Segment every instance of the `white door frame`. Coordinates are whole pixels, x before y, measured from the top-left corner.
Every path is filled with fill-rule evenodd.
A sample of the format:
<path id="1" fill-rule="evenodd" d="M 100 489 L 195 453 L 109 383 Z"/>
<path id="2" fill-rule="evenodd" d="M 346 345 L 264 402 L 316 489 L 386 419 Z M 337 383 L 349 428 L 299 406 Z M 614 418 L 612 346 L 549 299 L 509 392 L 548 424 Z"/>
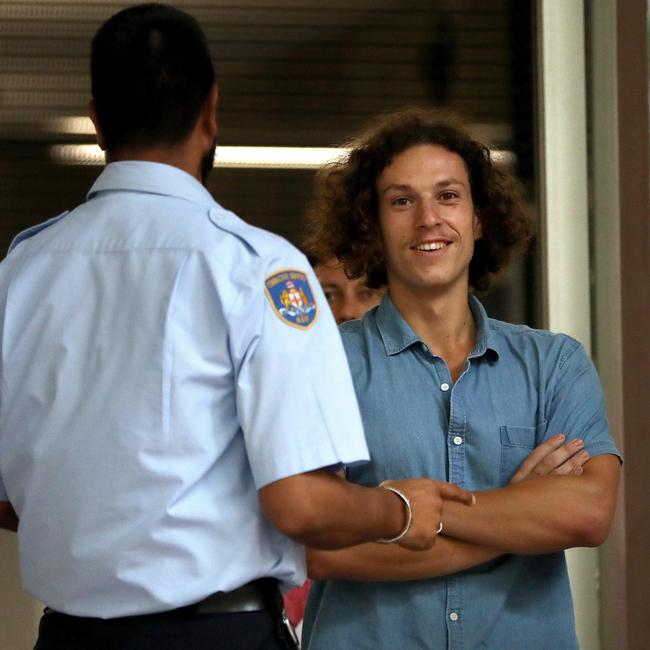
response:
<path id="1" fill-rule="evenodd" d="M 591 347 L 590 268 L 589 255 L 589 212 L 587 148 L 586 78 L 584 9 L 582 0 L 537 0 L 538 105 L 538 137 L 541 221 L 540 227 L 543 267 L 543 306 L 544 326 L 553 331 L 567 333 L 579 340 L 590 353 Z M 598 549 L 571 549 L 567 553 L 576 620 L 576 627 L 581 650 L 600 650 L 598 580 Z"/>

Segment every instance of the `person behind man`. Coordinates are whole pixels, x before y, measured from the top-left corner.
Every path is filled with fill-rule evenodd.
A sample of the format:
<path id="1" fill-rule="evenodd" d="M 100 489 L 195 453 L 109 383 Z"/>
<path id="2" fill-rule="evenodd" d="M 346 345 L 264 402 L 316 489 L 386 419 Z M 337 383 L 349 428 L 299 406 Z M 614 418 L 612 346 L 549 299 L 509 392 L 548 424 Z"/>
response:
<path id="1" fill-rule="evenodd" d="M 348 158 L 324 170 L 312 218 L 311 254 L 338 257 L 351 277 L 367 275 L 369 286 L 389 285 L 381 306 L 341 328 L 373 463 L 348 469 L 347 478 L 371 486 L 389 476 L 425 475 L 454 482 L 474 492 L 478 501 L 472 509 L 445 503 L 435 551 L 412 552 L 371 543 L 340 551 L 309 551 L 308 572 L 314 578 L 303 631 L 309 650 L 340 648 L 515 649 L 577 648 L 570 590 L 563 548 L 599 545 L 606 538 L 614 511 L 620 468 L 619 454 L 609 435 L 603 397 L 595 370 L 580 344 L 572 338 L 490 319 L 471 289 L 486 290 L 489 280 L 530 237 L 530 223 L 513 180 L 493 166 L 488 149 L 472 139 L 455 119 L 432 111 L 412 109 L 380 118 L 354 141 Z"/>
<path id="2" fill-rule="evenodd" d="M 2 396 L 0 403 L 0 525 L 18 530 L 24 588 L 48 606 L 41 622 L 37 649 L 232 649 L 293 647 L 282 628 L 277 581 L 288 587 L 304 581 L 303 543 L 330 549 L 379 538 L 391 538 L 409 548 L 431 548 L 444 500 L 455 499 L 469 505 L 473 497 L 457 486 L 425 479 L 397 481 L 383 489 L 350 485 L 333 470 L 341 464 L 367 460 L 367 448 L 340 338 L 306 259 L 282 239 L 249 226 L 218 205 L 201 183 L 213 162 L 217 131 L 215 75 L 204 36 L 194 18 L 169 6 L 150 4 L 131 7 L 112 16 L 93 37 L 91 59 L 92 100 L 89 109 L 108 163 L 79 208 L 18 235 L 0 269 Z"/>
<path id="3" fill-rule="evenodd" d="M 369 309 L 379 304 L 384 293 L 384 288 L 368 288 L 365 277 L 355 278 L 347 278 L 343 266 L 336 258 L 331 258 L 324 261 L 311 262 L 337 324 L 339 325 L 350 320 L 360 319 Z"/>

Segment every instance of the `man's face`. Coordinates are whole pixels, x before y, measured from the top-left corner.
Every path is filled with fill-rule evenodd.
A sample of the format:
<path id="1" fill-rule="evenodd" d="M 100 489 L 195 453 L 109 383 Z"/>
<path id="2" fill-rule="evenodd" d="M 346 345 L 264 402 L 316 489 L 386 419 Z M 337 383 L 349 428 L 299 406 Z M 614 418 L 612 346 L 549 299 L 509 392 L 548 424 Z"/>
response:
<path id="1" fill-rule="evenodd" d="M 474 210 L 467 170 L 461 157 L 439 145 L 424 144 L 412 147 L 397 155 L 378 178 L 376 186 L 378 200 L 380 229 L 382 234 L 389 286 L 392 296 L 403 290 L 412 294 L 446 292 L 455 288 L 466 292 L 468 288 L 468 271 L 474 248 L 474 242 L 480 235 L 480 228 Z"/>
<path id="2" fill-rule="evenodd" d="M 319 280 L 338 325 L 349 320 L 361 318 L 365 312 L 379 303 L 385 290 L 368 288 L 365 284 L 365 277 L 352 280 L 348 279 L 341 264 L 335 259 L 331 259 L 322 264 L 317 264 L 314 269 Z"/>

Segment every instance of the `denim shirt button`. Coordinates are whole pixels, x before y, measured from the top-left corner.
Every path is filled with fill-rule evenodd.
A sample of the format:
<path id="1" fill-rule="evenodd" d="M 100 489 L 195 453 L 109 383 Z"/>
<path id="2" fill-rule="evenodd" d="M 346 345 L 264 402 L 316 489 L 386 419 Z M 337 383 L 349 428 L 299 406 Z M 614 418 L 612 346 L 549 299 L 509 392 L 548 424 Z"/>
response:
<path id="1" fill-rule="evenodd" d="M 448 383 L 445 382 L 440 385 L 441 390 L 444 391 L 448 391 L 450 387 Z"/>
<path id="2" fill-rule="evenodd" d="M 461 445 L 463 442 L 463 438 L 460 436 L 455 436 L 453 439 L 453 443 L 456 445 Z"/>
<path id="3" fill-rule="evenodd" d="M 449 615 L 450 620 L 454 622 L 458 620 L 459 616 L 460 615 L 456 612 L 451 612 Z"/>

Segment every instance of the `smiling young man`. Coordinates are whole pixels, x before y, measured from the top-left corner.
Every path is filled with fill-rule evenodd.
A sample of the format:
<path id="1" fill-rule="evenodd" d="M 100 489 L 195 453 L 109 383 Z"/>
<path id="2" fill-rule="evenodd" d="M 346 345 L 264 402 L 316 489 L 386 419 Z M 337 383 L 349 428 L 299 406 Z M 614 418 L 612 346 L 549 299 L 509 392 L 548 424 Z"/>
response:
<path id="1" fill-rule="evenodd" d="M 311 253 L 340 258 L 350 276 L 367 275 L 370 287 L 387 283 L 388 292 L 379 307 L 341 329 L 372 458 L 370 465 L 348 468 L 348 479 L 371 486 L 390 476 L 416 475 L 454 481 L 477 495 L 476 507 L 462 510 L 450 502 L 442 509 L 442 529 L 433 551 L 413 552 L 372 543 L 340 551 L 309 551 L 310 574 L 316 579 L 303 629 L 308 649 L 442 649 L 577 648 L 564 548 L 599 545 L 607 536 L 614 508 L 620 469 L 619 454 L 610 437 L 597 375 L 581 345 L 570 337 L 490 319 L 471 289 L 486 289 L 491 275 L 506 266 L 512 252 L 528 243 L 531 227 L 514 180 L 492 166 L 489 151 L 448 116 L 414 109 L 382 117 L 354 142 L 349 157 L 324 171 L 312 212 Z"/>

